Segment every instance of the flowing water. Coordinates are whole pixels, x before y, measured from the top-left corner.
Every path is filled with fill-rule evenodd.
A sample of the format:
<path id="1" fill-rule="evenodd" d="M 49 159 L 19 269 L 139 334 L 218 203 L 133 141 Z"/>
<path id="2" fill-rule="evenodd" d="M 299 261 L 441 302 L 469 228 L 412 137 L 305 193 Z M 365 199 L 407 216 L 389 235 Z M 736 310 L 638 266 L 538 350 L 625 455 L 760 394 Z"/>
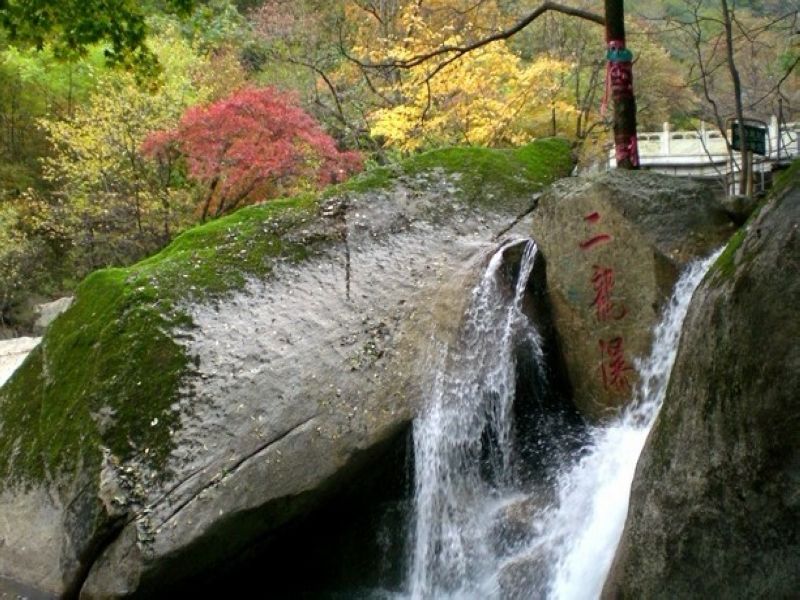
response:
<path id="1" fill-rule="evenodd" d="M 493 255 L 481 280 L 474 289 L 459 341 L 454 348 L 441 348 L 436 351 L 438 364 L 427 413 L 414 424 L 416 507 L 410 593 L 415 598 L 442 597 L 450 593 L 460 594 L 472 590 L 483 596 L 480 581 L 491 572 L 494 553 L 490 543 L 491 519 L 486 517 L 500 495 L 513 486 L 513 432 L 511 412 L 515 386 L 515 368 L 513 350 L 515 336 L 524 335 L 540 351 L 538 335 L 520 309 L 536 252 L 534 243 L 526 243 L 516 283 L 510 293 L 504 289 L 500 272 L 504 251 L 515 242 L 509 242 Z"/>
<path id="2" fill-rule="evenodd" d="M 547 597 L 562 599 L 591 599 L 599 597 L 623 529 L 628 507 L 630 489 L 639 455 L 665 396 L 671 370 L 675 360 L 682 326 L 694 291 L 718 254 L 705 260 L 695 262 L 688 266 L 678 281 L 660 322 L 655 329 L 651 355 L 637 367 L 641 378 L 630 408 L 612 423 L 593 429 L 590 443 L 581 459 L 561 474 L 557 483 L 558 501 L 542 518 L 542 530 L 546 532 L 537 542 L 552 548 L 554 570 L 547 585 Z"/>
<path id="3" fill-rule="evenodd" d="M 683 322 L 693 292 L 715 257 L 690 265 L 680 279 L 655 333 L 651 356 L 637 366 L 642 380 L 630 408 L 609 424 L 588 429 L 584 444 L 550 473 L 539 473 L 537 482 L 519 468 L 520 444 L 515 435 L 514 414 L 516 363 L 515 348 L 525 343 L 541 361 L 541 338 L 521 308 L 536 255 L 536 244 L 527 241 L 516 281 L 504 280 L 503 253 L 518 241 L 506 243 L 492 257 L 479 283 L 475 286 L 458 341 L 445 348 L 435 348 L 432 353 L 436 373 L 426 410 L 414 424 L 415 476 L 415 509 L 408 578 L 404 595 L 419 599 L 551 598 L 568 599 L 598 598 L 623 528 L 636 462 L 664 397 Z"/>

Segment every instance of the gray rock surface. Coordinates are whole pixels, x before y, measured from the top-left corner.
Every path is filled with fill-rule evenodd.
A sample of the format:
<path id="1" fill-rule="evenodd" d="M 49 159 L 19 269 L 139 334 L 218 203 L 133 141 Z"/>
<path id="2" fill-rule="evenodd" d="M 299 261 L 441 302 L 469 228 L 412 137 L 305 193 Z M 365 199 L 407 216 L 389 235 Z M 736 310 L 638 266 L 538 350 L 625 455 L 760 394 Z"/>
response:
<path id="1" fill-rule="evenodd" d="M 696 292 L 689 311 L 666 399 L 640 458 L 632 488 L 630 508 L 622 539 L 603 594 L 607 598 L 794 598 L 800 589 L 800 324 L 800 190 L 797 166 L 789 175 L 795 180 L 733 239 Z"/>
<path id="2" fill-rule="evenodd" d="M 27 356 L 38 344 L 41 338 L 37 337 L 22 337 L 18 338 L 12 338 L 5 340 L 0 340 L 0 386 L 2 386 L 5 382 L 22 363 Z"/>
<path id="3" fill-rule="evenodd" d="M 433 228 L 410 215 L 410 223 L 394 235 L 373 237 L 382 222 L 378 203 L 353 201 L 351 208 L 362 216 L 349 236 L 350 254 L 349 300 L 347 294 L 345 254 L 342 247 L 306 262 L 302 269 L 284 268 L 272 282 L 252 281 L 243 293 L 215 304 L 192 306 L 193 327 L 182 342 L 199 363 L 191 407 L 181 409 L 182 420 L 169 470 L 179 474 L 167 491 L 160 487 L 147 493 L 148 512 L 129 525 L 94 566 L 81 592 L 86 599 L 125 594 L 147 585 L 151 569 L 155 587 L 163 573 L 185 574 L 201 566 L 204 546 L 225 539 L 231 555 L 258 536 L 256 532 L 273 529 L 323 503 L 330 489 L 342 486 L 407 427 L 424 390 L 426 366 L 418 363 L 435 322 L 456 329 L 473 280 L 475 263 L 491 247 L 493 229 L 506 221 L 464 222 L 463 234 L 447 223 Z M 260 524 L 249 532 L 244 524 L 252 520 Z M 121 564 L 137 567 L 139 573 L 120 568 Z"/>
<path id="4" fill-rule="evenodd" d="M 36 309 L 38 316 L 33 325 L 34 334 L 41 335 L 53 320 L 69 308 L 73 301 L 73 297 L 67 296 L 50 302 L 37 305 Z"/>
<path id="5" fill-rule="evenodd" d="M 689 181 L 648 172 L 615 171 L 579 179 L 562 180 L 545 193 L 534 216 L 534 235 L 547 262 L 548 291 L 576 404 L 588 418 L 598 419 L 613 414 L 629 400 L 636 383 L 635 361 L 643 359 L 650 350 L 652 329 L 671 290 L 681 266 L 692 258 L 707 254 L 724 243 L 734 230 L 732 222 L 707 187 Z"/>
<path id="6" fill-rule="evenodd" d="M 755 197 L 741 196 L 735 196 L 729 197 L 725 196 L 721 200 L 722 205 L 737 225 L 743 225 L 754 211 L 758 204 L 759 200 Z"/>
<path id="7" fill-rule="evenodd" d="M 486 185 L 465 191 L 459 175 L 434 168 L 401 177 L 369 191 L 345 191 L 318 203 L 301 200 L 282 214 L 254 208 L 186 234 L 161 255 L 130 268 L 97 273 L 82 285 L 71 308 L 48 329 L 42 344 L 0 394 L 0 477 L 0 593 L 29 588 L 46 596 L 117 597 L 157 594 L 237 558 L 254 543 L 315 510 L 374 466 L 406 432 L 426 383 L 425 351 L 435 329 L 443 339 L 455 332 L 484 258 L 507 236 L 530 231 L 529 213 L 540 185 L 513 177 L 514 194 Z M 223 293 L 205 295 L 196 280 L 216 285 L 246 261 L 257 267 L 245 272 L 246 281 Z M 181 369 L 178 391 L 167 388 L 169 369 Z M 199 257 L 213 239 L 215 255 Z M 566 144 L 550 143 L 568 158 Z"/>

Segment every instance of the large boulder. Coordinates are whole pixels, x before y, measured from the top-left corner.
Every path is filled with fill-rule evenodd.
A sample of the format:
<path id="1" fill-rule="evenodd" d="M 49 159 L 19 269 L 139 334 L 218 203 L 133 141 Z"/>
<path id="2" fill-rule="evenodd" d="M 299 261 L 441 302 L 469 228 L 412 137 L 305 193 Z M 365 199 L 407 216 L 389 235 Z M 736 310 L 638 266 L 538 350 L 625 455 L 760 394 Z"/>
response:
<path id="1" fill-rule="evenodd" d="M 548 291 L 569 377 L 574 389 L 574 402 L 588 418 L 599 419 L 614 414 L 629 400 L 637 379 L 634 363 L 648 355 L 651 344 L 651 333 L 682 266 L 689 260 L 709 253 L 726 241 L 735 228 L 729 216 L 716 200 L 710 187 L 694 182 L 649 172 L 614 171 L 580 179 L 563 180 L 544 193 L 534 217 L 534 235 L 547 262 Z"/>
<path id="2" fill-rule="evenodd" d="M 93 598 L 153 594 L 181 584 L 247 552 L 249 547 L 319 507 L 370 469 L 405 432 L 421 396 L 420 365 L 436 321 L 442 336 L 456 329 L 482 256 L 497 244 L 496 236 L 514 226 L 527 231 L 531 224 L 519 219 L 533 207 L 537 190 L 572 167 L 567 143 L 546 139 L 516 151 L 456 149 L 420 155 L 397 169 L 379 169 L 321 198 L 305 197 L 248 208 L 183 234 L 162 253 L 129 268 L 99 271 L 82 283 L 71 307 L 51 324 L 43 340 L 0 393 L 0 592 Z M 265 578 L 276 582 L 283 573 L 265 571 Z"/>
<path id="3" fill-rule="evenodd" d="M 603 596 L 613 598 L 797 598 L 800 583 L 800 317 L 800 162 L 788 173 L 783 186 L 755 218 L 734 237 L 695 294 L 687 317 L 665 402 L 641 455 L 632 488 L 628 519 Z"/>

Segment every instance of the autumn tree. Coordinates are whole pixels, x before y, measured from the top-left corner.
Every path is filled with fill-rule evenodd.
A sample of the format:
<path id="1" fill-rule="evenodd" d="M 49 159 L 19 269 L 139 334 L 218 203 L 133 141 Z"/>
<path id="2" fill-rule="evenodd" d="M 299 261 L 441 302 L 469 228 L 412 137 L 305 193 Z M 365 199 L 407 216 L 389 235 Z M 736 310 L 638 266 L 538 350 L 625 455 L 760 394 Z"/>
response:
<path id="1" fill-rule="evenodd" d="M 800 63 L 800 53 L 792 37 L 800 23 L 797 3 L 788 6 L 760 7 L 763 14 L 759 15 L 725 0 L 677 0 L 665 10 L 650 10 L 647 18 L 661 26 L 663 39 L 672 39 L 686 65 L 688 82 L 701 100 L 689 114 L 693 117 L 716 126 L 726 143 L 732 164 L 739 164 L 739 188 L 743 193 L 752 186 L 752 175 L 746 167 L 749 162 L 749 149 L 745 148 L 737 155 L 733 152 L 728 124 L 731 118 L 741 123 L 747 118 L 767 120 L 783 110 L 788 113 L 798 108 L 797 68 Z"/>
<path id="2" fill-rule="evenodd" d="M 52 155 L 44 159 L 44 175 L 57 198 L 65 205 L 65 215 L 73 229 L 78 272 L 113 264 L 125 264 L 161 247 L 185 224 L 190 213 L 190 192 L 172 184 L 175 177 L 180 177 L 179 165 L 173 163 L 169 173 L 155 170 L 139 151 L 149 133 L 176 125 L 188 105 L 212 99 L 218 90 L 206 80 L 212 65 L 210 57 L 198 55 L 176 30 L 149 41 L 149 47 L 162 66 L 159 77 L 143 86 L 133 73 L 120 70 L 106 70 L 97 77 L 96 88 L 86 103 L 78 107 L 66 119 L 53 115 L 38 121 L 53 147 Z"/>
<path id="3" fill-rule="evenodd" d="M 470 60 L 471 55 L 488 53 L 491 46 L 502 46 L 546 13 L 556 12 L 605 26 L 608 90 L 611 101 L 618 167 L 638 168 L 638 152 L 636 136 L 636 110 L 632 76 L 632 53 L 626 48 L 622 0 L 605 0 L 604 16 L 580 7 L 544 1 L 520 18 L 510 21 L 504 9 L 508 4 L 498 1 L 435 0 L 430 2 L 399 2 L 395 13 L 405 24 L 387 36 L 389 51 L 380 56 L 358 55 L 359 44 L 353 45 L 353 52 L 346 57 L 359 66 L 368 80 L 367 70 L 377 77 L 396 83 L 403 80 L 410 73 L 422 71 L 424 75 L 418 78 L 426 89 L 426 103 L 422 115 L 424 120 L 438 104 L 433 93 L 434 80 L 459 61 Z M 390 106 L 396 105 L 398 95 L 402 104 L 404 94 L 382 90 L 371 81 L 368 86 Z M 383 25 L 383 18 L 375 7 L 384 3 L 354 2 Z M 424 50 L 413 48 L 418 39 L 418 33 L 427 29 L 433 34 Z M 441 25 L 434 20 L 447 13 L 454 16 L 453 25 Z M 552 55 L 531 56 L 529 62 L 554 59 Z M 488 21 L 476 25 L 478 15 L 489 15 Z M 534 107 L 538 99 L 534 92 L 529 100 Z M 376 44 L 366 41 L 361 47 L 368 48 Z M 378 37 L 379 47 L 384 41 Z"/>
<path id="4" fill-rule="evenodd" d="M 376 150 L 376 144 L 370 136 L 366 116 L 375 106 L 376 98 L 359 74 L 350 71 L 347 76 L 342 76 L 344 61 L 340 46 L 345 30 L 349 29 L 351 21 L 347 14 L 348 2 L 340 0 L 335 2 L 321 2 L 317 0 L 265 0 L 246 14 L 252 33 L 252 42 L 243 51 L 243 57 L 254 70 L 253 79 L 258 82 L 296 91 L 303 107 L 313 115 L 342 146 L 370 151 Z M 393 2 L 383 1 L 380 5 L 387 6 Z"/>
<path id="5" fill-rule="evenodd" d="M 517 56 L 504 42 L 480 47 L 454 63 L 444 57 L 411 66 L 403 72 L 372 73 L 371 84 L 384 103 L 369 113 L 368 118 L 372 133 L 388 145 L 407 151 L 425 147 L 453 144 L 486 145 L 490 146 L 517 145 L 550 132 L 551 111 L 556 105 L 561 113 L 573 112 L 573 107 L 562 100 L 564 76 L 571 65 L 545 54 L 526 61 Z M 363 20 L 360 44 L 353 45 L 352 51 L 362 63 L 396 62 L 406 60 L 444 45 L 459 45 L 482 36 L 486 29 L 505 21 L 496 2 L 484 2 L 480 13 L 458 11 L 465 4 L 460 0 L 438 0 L 426 3 L 406 3 L 395 15 L 396 22 L 389 27 L 384 22 L 381 37 L 371 37 L 369 25 L 380 25 L 374 14 L 362 6 L 356 13 Z"/>
<path id="6" fill-rule="evenodd" d="M 537 56 L 549 56 L 570 65 L 564 76 L 559 97 L 561 103 L 551 108 L 550 133 L 569 137 L 574 141 L 580 165 L 605 164 L 608 159 L 608 140 L 613 109 L 608 87 L 605 31 L 594 22 L 554 11 L 548 11 L 506 41 L 508 48 L 525 61 Z M 648 22 L 638 19 L 628 19 L 628 34 L 634 48 L 633 65 L 637 74 L 634 80 L 634 87 L 637 104 L 637 121 L 641 127 L 661 129 L 661 124 L 680 111 L 687 110 L 695 100 L 691 91 L 687 89 L 682 66 L 670 56 Z M 533 2 L 515 4 L 514 23 L 528 15 Z M 570 5 L 585 10 L 590 10 L 595 3 L 583 0 Z M 571 109 L 563 110 L 564 104 Z"/>
<path id="7" fill-rule="evenodd" d="M 245 204 L 339 181 L 361 167 L 361 158 L 357 153 L 339 151 L 334 141 L 311 116 L 300 108 L 292 96 L 267 86 L 260 89 L 246 88 L 209 105 L 192 107 L 185 114 L 176 128 L 158 132 L 148 137 L 142 150 L 161 164 L 180 156 L 185 159 L 189 175 L 205 187 L 206 193 L 200 207 L 201 219 L 222 214 Z"/>
<path id="8" fill-rule="evenodd" d="M 184 18 L 169 14 L 180 6 L 188 8 L 194 1 L 89 1 L 14 0 L 0 3 L 0 321 L 18 323 L 28 298 L 67 294 L 81 277 L 97 267 L 127 264 L 159 249 L 192 221 L 196 187 L 188 181 L 181 161 L 157 167 L 139 152 L 148 133 L 175 126 L 189 105 L 214 100 L 243 85 L 245 73 L 239 64 L 237 44 L 243 21 L 230 0 L 205 0 Z"/>
<path id="9" fill-rule="evenodd" d="M 155 66 L 154 56 L 146 44 L 148 29 L 145 16 L 158 6 L 172 12 L 188 13 L 194 4 L 194 0 L 168 0 L 158 3 L 135 0 L 115 0 L 111 2 L 104 0 L 7 0 L 0 4 L 0 27 L 14 44 L 31 45 L 39 49 L 50 43 L 58 55 L 73 56 L 83 53 L 92 45 L 101 41 L 105 48 L 105 54 L 110 62 L 149 67 Z"/>

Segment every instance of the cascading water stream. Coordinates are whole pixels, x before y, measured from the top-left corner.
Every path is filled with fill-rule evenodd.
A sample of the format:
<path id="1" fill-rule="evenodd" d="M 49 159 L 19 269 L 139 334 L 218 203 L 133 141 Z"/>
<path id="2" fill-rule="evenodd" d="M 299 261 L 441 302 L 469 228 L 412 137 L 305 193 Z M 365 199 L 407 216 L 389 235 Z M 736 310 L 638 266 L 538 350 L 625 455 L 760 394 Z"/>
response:
<path id="1" fill-rule="evenodd" d="M 537 249 L 533 242 L 527 242 L 513 290 L 510 294 L 499 275 L 504 252 L 519 241 L 507 243 L 494 254 L 473 293 L 458 342 L 448 347 L 434 350 L 436 374 L 426 411 L 415 421 L 414 434 L 416 496 L 411 561 L 406 593 L 412 598 L 552 598 L 575 599 L 598 598 L 622 531 L 636 462 L 664 397 L 683 322 L 692 294 L 716 256 L 689 266 L 680 279 L 654 335 L 652 356 L 637 366 L 641 377 L 632 406 L 610 424 L 592 428 L 580 452 L 566 460 L 555 476 L 544 482 L 523 481 L 515 467 L 513 408 L 515 389 L 515 345 L 524 339 L 539 361 L 543 358 L 539 335 L 521 309 Z M 497 535 L 505 535 L 513 530 L 515 539 L 498 542 Z M 509 515 L 516 515 L 513 528 L 507 523 Z"/>
<path id="2" fill-rule="evenodd" d="M 512 461 L 512 425 L 511 410 L 514 397 L 515 373 L 513 350 L 515 334 L 527 336 L 535 351 L 540 351 L 538 336 L 521 310 L 524 293 L 534 262 L 536 247 L 531 241 L 526 243 L 514 289 L 510 295 L 502 286 L 499 274 L 504 252 L 512 245 L 522 243 L 518 240 L 506 243 L 493 255 L 483 276 L 473 291 L 458 343 L 452 348 L 441 348 L 436 351 L 438 367 L 427 411 L 414 425 L 416 499 L 415 531 L 409 591 L 414 598 L 462 597 L 470 593 L 482 596 L 476 586 L 491 569 L 493 552 L 488 543 L 486 514 L 499 494 L 509 489 L 513 482 Z"/>
<path id="3" fill-rule="evenodd" d="M 542 530 L 547 533 L 537 542 L 547 544 L 552 550 L 554 569 L 547 590 L 549 598 L 577 600 L 598 598 L 612 561 L 623 530 L 628 508 L 629 494 L 639 456 L 665 396 L 670 375 L 676 356 L 683 323 L 694 291 L 719 253 L 701 261 L 697 261 L 688 266 L 678 281 L 660 322 L 656 327 L 651 355 L 636 367 L 640 375 L 640 382 L 630 407 L 611 423 L 593 430 L 583 456 L 575 465 L 565 470 L 557 480 L 558 501 L 542 518 Z"/>

